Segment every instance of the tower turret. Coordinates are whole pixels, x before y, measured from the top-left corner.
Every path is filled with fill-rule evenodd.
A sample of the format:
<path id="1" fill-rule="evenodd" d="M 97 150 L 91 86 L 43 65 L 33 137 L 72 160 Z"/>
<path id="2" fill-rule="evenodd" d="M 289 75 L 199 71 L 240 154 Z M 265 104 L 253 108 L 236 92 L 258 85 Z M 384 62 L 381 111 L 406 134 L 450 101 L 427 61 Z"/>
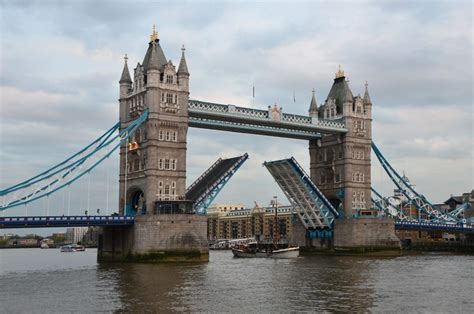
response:
<path id="1" fill-rule="evenodd" d="M 315 97 L 315 90 L 313 87 L 312 93 L 312 97 L 309 109 L 309 116 L 311 117 L 313 122 L 317 121 L 318 119 L 318 108 Z"/>
<path id="2" fill-rule="evenodd" d="M 365 87 L 365 91 L 363 99 L 364 107 L 364 109 L 368 117 L 371 118 L 372 108 L 372 104 L 368 90 L 368 84 L 366 80 Z"/>
<path id="3" fill-rule="evenodd" d="M 128 59 L 127 54 L 125 54 L 124 59 L 124 65 L 121 77 L 119 82 L 120 86 L 120 98 L 122 98 L 126 97 L 128 93 L 132 86 L 132 82 L 128 67 L 127 61 Z"/>
<path id="4" fill-rule="evenodd" d="M 177 73 L 178 77 L 178 83 L 182 86 L 188 88 L 189 86 L 189 73 L 185 57 L 185 49 L 184 44 L 181 49 L 182 53 L 181 59 L 179 65 Z"/>
<path id="5" fill-rule="evenodd" d="M 119 103 L 119 118 L 121 122 L 127 121 L 129 112 L 126 99 L 128 96 L 132 88 L 132 82 L 129 71 L 127 62 L 128 58 L 126 53 L 124 59 L 124 65 L 121 77 L 119 81 L 120 86 Z"/>

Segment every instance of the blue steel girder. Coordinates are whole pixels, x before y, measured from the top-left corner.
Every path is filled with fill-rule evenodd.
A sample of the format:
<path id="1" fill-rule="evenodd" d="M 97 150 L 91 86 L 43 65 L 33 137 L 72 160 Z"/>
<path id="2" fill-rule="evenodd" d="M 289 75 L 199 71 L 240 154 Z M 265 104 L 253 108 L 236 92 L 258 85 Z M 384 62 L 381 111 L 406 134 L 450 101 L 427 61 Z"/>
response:
<path id="1" fill-rule="evenodd" d="M 265 110 L 257 109 L 205 102 L 196 100 L 189 100 L 188 107 L 188 113 L 190 120 L 190 126 L 209 128 L 220 128 L 228 131 L 255 133 L 259 131 L 263 132 L 267 135 L 282 136 L 286 134 L 291 137 L 292 133 L 287 130 L 302 131 L 310 135 L 322 133 L 335 134 L 342 134 L 348 132 L 342 119 L 335 120 L 323 119 L 318 119 L 307 116 L 283 113 L 278 108 L 273 115 L 273 109 Z M 269 133 L 270 128 L 274 130 L 274 134 Z M 239 129 L 236 126 L 241 125 L 246 126 Z M 283 130 L 280 132 L 276 131 L 279 129 Z M 253 127 L 253 131 L 251 132 L 251 127 Z"/>
<path id="2" fill-rule="evenodd" d="M 39 228 L 62 227 L 97 226 L 129 226 L 134 224 L 134 217 L 130 216 L 18 216 L 16 217 L 0 217 L 0 229 L 15 228 Z"/>
<path id="3" fill-rule="evenodd" d="M 335 218 L 339 217 L 339 214 L 311 180 L 294 158 L 266 162 L 263 164 L 273 177 L 295 209 L 298 216 L 306 229 L 331 229 Z"/>
<path id="4" fill-rule="evenodd" d="M 204 191 L 194 202 L 193 208 L 196 214 L 203 215 L 207 215 L 207 209 L 211 204 L 218 194 L 224 187 L 230 179 L 237 171 L 248 158 L 248 154 L 246 153 L 240 157 L 225 173 L 215 180 L 213 184 Z M 209 170 L 217 164 L 215 163 Z"/>
<path id="5" fill-rule="evenodd" d="M 278 137 L 306 140 L 318 139 L 322 137 L 319 132 L 302 130 L 290 129 L 277 126 L 271 126 L 252 124 L 241 122 L 224 121 L 220 120 L 201 118 L 190 116 L 189 119 L 189 126 L 192 127 L 216 130 L 234 132 L 241 133 L 262 135 Z"/>

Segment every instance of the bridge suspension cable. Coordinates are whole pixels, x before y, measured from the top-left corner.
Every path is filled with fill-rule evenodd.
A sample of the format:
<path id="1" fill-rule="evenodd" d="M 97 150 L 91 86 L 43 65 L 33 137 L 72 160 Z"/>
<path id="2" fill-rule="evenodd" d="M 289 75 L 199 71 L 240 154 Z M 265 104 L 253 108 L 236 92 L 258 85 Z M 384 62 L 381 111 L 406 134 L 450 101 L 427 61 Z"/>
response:
<path id="1" fill-rule="evenodd" d="M 380 211 L 398 221 L 416 221 L 416 218 L 410 216 L 405 214 L 402 209 L 398 207 L 398 204 L 395 204 L 393 198 L 385 198 L 373 188 L 371 188 L 372 194 L 372 199 L 371 197 L 372 202 Z"/>
<path id="2" fill-rule="evenodd" d="M 118 132 L 118 134 L 114 135 L 115 131 L 119 129 L 119 122 L 92 143 L 88 145 L 79 152 L 70 157 L 64 161 L 34 177 L 1 191 L 2 201 L 0 204 L 0 210 L 3 210 L 25 204 L 50 195 L 63 188 L 70 185 L 83 176 L 91 171 L 107 158 L 131 136 L 134 134 L 141 124 L 145 122 L 148 116 L 148 111 L 145 111 L 142 115 L 135 120 L 129 123 L 127 127 Z"/>
<path id="3" fill-rule="evenodd" d="M 78 152 L 63 161 L 43 172 L 29 179 L 5 189 L 0 191 L 0 197 L 14 191 L 21 189 L 28 186 L 52 176 L 68 167 L 73 163 L 75 158 L 85 155 L 87 151 L 97 147 L 104 143 L 119 127 L 119 123 L 116 123 L 115 125 L 99 137 Z M 75 162 L 77 163 L 80 159 Z"/>
<path id="4" fill-rule="evenodd" d="M 399 175 L 382 154 L 376 145 L 372 141 L 372 148 L 377 158 L 388 175 L 392 181 L 403 194 L 409 201 L 411 203 L 415 205 L 417 209 L 425 213 L 429 216 L 431 220 L 441 221 L 447 223 L 455 223 L 460 222 L 456 218 L 448 214 L 443 213 L 436 209 L 434 207 L 424 196 L 416 192 L 413 188 L 411 184 L 406 181 L 406 177 Z"/>

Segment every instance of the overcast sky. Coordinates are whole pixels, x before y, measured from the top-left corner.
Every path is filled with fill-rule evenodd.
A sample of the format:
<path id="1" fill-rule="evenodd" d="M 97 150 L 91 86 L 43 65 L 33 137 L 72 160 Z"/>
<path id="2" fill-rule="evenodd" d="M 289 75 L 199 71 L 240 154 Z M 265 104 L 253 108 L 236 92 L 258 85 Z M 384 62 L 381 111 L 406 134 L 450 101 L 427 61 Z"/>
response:
<path id="1" fill-rule="evenodd" d="M 155 3 L 124 1 L 1 1 L 0 73 L 1 131 L 1 188 L 6 187 L 37 174 L 77 151 L 118 121 L 118 94 L 124 54 L 128 53 L 131 69 L 143 60 L 152 26 L 156 23 L 162 47 L 167 58 L 178 64 L 181 44 L 185 45 L 190 78 L 191 98 L 252 107 L 252 85 L 256 91 L 253 107 L 264 108 L 276 102 L 287 112 L 307 114 L 313 87 L 319 105 L 326 99 L 339 63 L 343 67 L 354 95 L 363 94 L 364 82 L 368 81 L 374 111 L 373 139 L 395 168 L 406 173 L 420 191 L 435 203 L 444 201 L 452 194 L 460 194 L 473 189 L 473 109 L 472 24 L 473 10 L 471 1 L 355 1 L 221 2 L 189 2 L 179 1 Z M 188 185 L 219 157 L 231 157 L 248 152 L 250 157 L 216 200 L 253 206 L 254 199 L 265 206 L 273 195 L 278 195 L 283 203 L 288 203 L 266 169 L 261 166 L 262 162 L 294 156 L 309 172 L 308 145 L 306 141 L 291 140 L 196 129 L 190 129 L 188 139 Z M 79 214 L 85 207 L 105 209 L 105 194 L 109 195 L 109 212 L 116 211 L 118 196 L 118 155 L 91 174 L 90 201 L 85 200 L 87 180 L 82 180 L 72 188 L 72 208 Z M 393 187 L 373 157 L 373 186 L 388 196 Z M 50 213 L 62 213 L 64 192 L 50 199 Z M 29 213 L 44 213 L 45 201 L 40 201 L 29 206 Z M 23 214 L 26 208 L 11 210 L 11 214 Z M 109 189 L 106 183 L 109 172 Z"/>

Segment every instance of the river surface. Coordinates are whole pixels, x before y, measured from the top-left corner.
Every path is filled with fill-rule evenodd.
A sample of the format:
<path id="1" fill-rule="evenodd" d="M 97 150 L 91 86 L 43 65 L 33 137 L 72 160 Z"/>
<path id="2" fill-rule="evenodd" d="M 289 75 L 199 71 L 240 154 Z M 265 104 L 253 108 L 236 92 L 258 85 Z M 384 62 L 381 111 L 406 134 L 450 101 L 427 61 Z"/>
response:
<path id="1" fill-rule="evenodd" d="M 247 313 L 336 311 L 341 312 L 371 312 L 474 313 L 474 256 L 435 254 L 410 255 L 393 258 L 381 258 L 326 256 L 305 257 L 289 260 L 251 259 L 235 259 L 229 251 L 212 251 L 209 264 L 97 264 L 95 249 L 74 253 L 62 253 L 57 249 L 2 249 L 0 253 L 0 313 L 51 313 L 104 311 L 109 312 L 234 312 Z"/>

